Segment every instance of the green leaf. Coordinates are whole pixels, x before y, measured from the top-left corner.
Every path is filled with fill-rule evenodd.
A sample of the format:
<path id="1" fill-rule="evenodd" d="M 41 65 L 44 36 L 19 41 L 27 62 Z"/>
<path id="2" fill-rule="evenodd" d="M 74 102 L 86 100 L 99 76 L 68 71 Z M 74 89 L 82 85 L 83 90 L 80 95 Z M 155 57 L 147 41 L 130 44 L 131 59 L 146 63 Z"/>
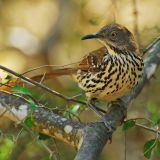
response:
<path id="1" fill-rule="evenodd" d="M 144 156 L 149 159 L 151 156 L 152 151 L 153 149 L 156 145 L 157 140 L 156 139 L 152 139 L 148 141 L 144 144 Z"/>
<path id="2" fill-rule="evenodd" d="M 15 142 L 15 138 L 14 135 L 8 134 L 7 137 L 8 139 L 14 142 Z"/>
<path id="3" fill-rule="evenodd" d="M 6 75 L 8 76 L 4 79 L 11 80 L 13 77 L 10 75 Z"/>
<path id="4" fill-rule="evenodd" d="M 160 124 L 160 117 L 157 121 L 157 124 Z"/>
<path id="5" fill-rule="evenodd" d="M 80 105 L 72 105 L 68 108 L 70 109 L 68 109 L 63 113 L 64 117 L 66 117 L 68 119 L 72 118 L 74 115 L 72 114 L 74 114 L 80 109 Z"/>
<path id="6" fill-rule="evenodd" d="M 147 105 L 147 108 L 150 113 L 153 114 L 157 112 L 157 106 L 155 102 L 153 101 L 149 101 Z"/>
<path id="7" fill-rule="evenodd" d="M 64 113 L 63 111 L 63 116 L 68 119 L 70 119 L 72 116 L 70 112 L 69 111 L 65 111 Z"/>
<path id="8" fill-rule="evenodd" d="M 12 91 L 20 94 L 26 95 L 30 95 L 31 97 L 31 94 L 28 89 L 21 86 L 14 86 L 12 89 Z"/>
<path id="9" fill-rule="evenodd" d="M 76 104 L 78 105 L 74 105 L 71 109 L 68 110 L 72 113 L 75 113 L 79 110 L 80 106 L 81 105 Z"/>
<path id="10" fill-rule="evenodd" d="M 151 120 L 152 120 L 154 125 L 157 124 L 158 119 L 159 115 L 158 117 L 158 112 L 156 113 L 151 115 Z"/>
<path id="11" fill-rule="evenodd" d="M 24 120 L 24 124 L 28 127 L 31 128 L 33 125 L 33 121 L 32 117 L 28 116 L 30 117 L 28 117 Z"/>
<path id="12" fill-rule="evenodd" d="M 28 99 L 30 109 L 33 111 L 36 109 L 37 105 L 32 99 Z"/>
<path id="13" fill-rule="evenodd" d="M 39 140 L 46 140 L 50 138 L 50 136 L 40 133 L 39 134 Z"/>
<path id="14" fill-rule="evenodd" d="M 82 95 L 78 97 L 78 100 L 83 101 L 85 101 L 85 95 Z"/>
<path id="15" fill-rule="evenodd" d="M 9 155 L 13 149 L 14 149 L 15 145 L 13 141 L 6 137 L 7 138 L 3 138 L 3 143 L 1 143 L 0 148 L 0 158 L 1 160 L 5 160 L 9 159 Z"/>
<path id="16" fill-rule="evenodd" d="M 28 95 L 28 102 L 30 106 L 30 108 L 32 111 L 35 110 L 35 109 L 37 106 L 33 99 L 32 100 L 32 95 L 27 88 L 25 88 L 21 86 L 16 86 L 12 88 L 12 91 L 16 93 L 24 95 Z"/>
<path id="17" fill-rule="evenodd" d="M 123 127 L 124 132 L 125 131 L 129 129 L 130 128 L 134 127 L 136 123 L 135 120 L 126 120 L 128 121 L 124 122 Z"/>
<path id="18" fill-rule="evenodd" d="M 157 124 L 158 119 L 159 117 L 158 113 L 158 109 L 157 104 L 153 101 L 149 101 L 147 105 L 147 108 L 151 116 L 151 120 L 153 121 L 153 124 Z"/>
<path id="19" fill-rule="evenodd" d="M 159 158 L 160 156 L 160 141 L 157 141 L 156 149 L 156 153 Z"/>
<path id="20" fill-rule="evenodd" d="M 41 160 L 50 160 L 52 159 L 48 156 L 46 156 L 40 159 Z"/>

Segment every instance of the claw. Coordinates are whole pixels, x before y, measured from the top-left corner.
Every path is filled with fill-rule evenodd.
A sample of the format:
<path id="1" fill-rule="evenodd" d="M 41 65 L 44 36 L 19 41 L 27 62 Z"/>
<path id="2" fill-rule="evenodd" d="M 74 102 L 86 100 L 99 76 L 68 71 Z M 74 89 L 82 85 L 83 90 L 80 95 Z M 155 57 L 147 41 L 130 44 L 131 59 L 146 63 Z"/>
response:
<path id="1" fill-rule="evenodd" d="M 104 118 L 101 120 L 103 121 L 105 125 L 108 130 L 108 132 L 113 132 L 114 129 L 110 122 L 106 121 L 106 119 Z"/>
<path id="2" fill-rule="evenodd" d="M 110 122 L 109 124 L 109 122 L 104 119 L 106 118 L 103 118 L 101 122 L 102 124 L 103 122 L 107 130 L 107 134 L 109 134 L 109 139 L 108 137 L 109 140 L 110 145 L 112 142 L 112 133 L 114 129 L 114 128 L 111 124 Z"/>

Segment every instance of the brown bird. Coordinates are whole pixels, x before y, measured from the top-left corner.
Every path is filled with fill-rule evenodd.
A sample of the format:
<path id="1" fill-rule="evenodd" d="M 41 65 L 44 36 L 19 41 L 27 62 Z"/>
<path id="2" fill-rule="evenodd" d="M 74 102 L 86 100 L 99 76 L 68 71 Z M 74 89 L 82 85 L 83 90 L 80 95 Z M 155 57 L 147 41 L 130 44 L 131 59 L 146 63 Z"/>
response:
<path id="1" fill-rule="evenodd" d="M 124 95 L 137 85 L 139 81 L 142 76 L 143 70 L 143 62 L 138 45 L 135 40 L 131 32 L 125 27 L 119 24 L 110 24 L 105 26 L 95 33 L 86 35 L 87 36 L 82 37 L 82 40 L 91 39 L 97 39 L 101 41 L 104 46 L 96 50 L 91 52 L 83 58 L 80 62 L 65 68 L 58 69 L 53 71 L 50 75 L 58 75 L 56 76 L 65 75 L 73 75 L 74 79 L 78 84 L 81 89 L 84 90 L 89 101 L 93 99 L 101 99 L 106 100 L 113 101 L 119 98 Z"/>

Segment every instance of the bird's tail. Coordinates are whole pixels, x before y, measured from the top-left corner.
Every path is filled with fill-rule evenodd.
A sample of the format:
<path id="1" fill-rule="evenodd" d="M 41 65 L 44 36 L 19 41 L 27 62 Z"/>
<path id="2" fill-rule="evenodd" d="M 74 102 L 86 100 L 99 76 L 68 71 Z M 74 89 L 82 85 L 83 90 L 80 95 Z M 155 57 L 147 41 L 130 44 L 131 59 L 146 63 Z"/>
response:
<path id="1" fill-rule="evenodd" d="M 51 71 L 43 74 L 33 76 L 33 77 L 30 78 L 37 81 L 38 81 L 42 79 L 46 79 L 55 77 L 60 76 L 68 75 L 72 75 L 76 74 L 78 70 L 84 71 L 88 71 L 88 69 L 89 69 L 91 65 L 90 64 L 89 58 L 91 57 L 87 56 L 85 57 L 79 62 L 74 63 L 63 66 L 59 66 L 59 68 L 55 68 Z"/>
<path id="2" fill-rule="evenodd" d="M 58 69 L 55 69 L 50 72 L 42 74 L 36 75 L 30 78 L 36 81 L 38 81 L 43 78 L 43 79 L 47 79 L 59 76 L 71 75 L 75 74 L 78 70 L 78 68 L 62 68 Z"/>

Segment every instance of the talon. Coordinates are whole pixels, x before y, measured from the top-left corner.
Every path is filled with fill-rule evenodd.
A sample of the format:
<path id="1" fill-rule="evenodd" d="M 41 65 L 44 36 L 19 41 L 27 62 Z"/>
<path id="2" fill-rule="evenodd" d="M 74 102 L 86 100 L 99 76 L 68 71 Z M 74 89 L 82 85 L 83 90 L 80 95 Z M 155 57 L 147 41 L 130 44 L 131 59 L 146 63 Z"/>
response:
<path id="1" fill-rule="evenodd" d="M 106 121 L 106 119 L 104 118 L 101 120 L 103 121 L 105 125 L 108 130 L 109 133 L 112 133 L 114 129 L 114 127 L 113 127 L 111 122 Z"/>

